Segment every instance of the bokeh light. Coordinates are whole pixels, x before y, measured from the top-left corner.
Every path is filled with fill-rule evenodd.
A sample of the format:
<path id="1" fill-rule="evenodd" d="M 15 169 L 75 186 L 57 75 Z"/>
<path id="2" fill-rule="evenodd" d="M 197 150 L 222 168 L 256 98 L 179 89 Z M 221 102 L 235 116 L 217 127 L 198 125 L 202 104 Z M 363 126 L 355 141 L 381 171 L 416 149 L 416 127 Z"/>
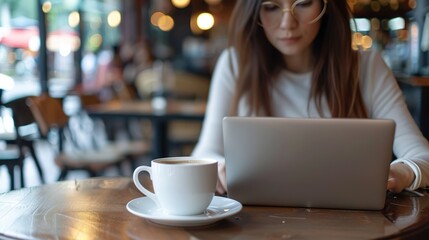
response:
<path id="1" fill-rule="evenodd" d="M 198 15 L 197 20 L 197 25 L 200 29 L 204 30 L 208 30 L 212 28 L 213 27 L 215 22 L 214 19 L 213 15 L 209 13 L 202 13 Z"/>
<path id="2" fill-rule="evenodd" d="M 174 6 L 178 8 L 183 8 L 187 7 L 190 3 L 190 0 L 171 0 L 171 1 L 173 5 Z"/>
<path id="3" fill-rule="evenodd" d="M 120 25 L 121 21 L 121 13 L 118 11 L 117 10 L 110 12 L 108 15 L 107 21 L 109 26 L 112 27 L 118 27 Z"/>
<path id="4" fill-rule="evenodd" d="M 174 25 L 174 20 L 171 16 L 165 15 L 164 15 L 160 17 L 158 21 L 158 27 L 163 31 L 169 31 L 173 29 Z"/>

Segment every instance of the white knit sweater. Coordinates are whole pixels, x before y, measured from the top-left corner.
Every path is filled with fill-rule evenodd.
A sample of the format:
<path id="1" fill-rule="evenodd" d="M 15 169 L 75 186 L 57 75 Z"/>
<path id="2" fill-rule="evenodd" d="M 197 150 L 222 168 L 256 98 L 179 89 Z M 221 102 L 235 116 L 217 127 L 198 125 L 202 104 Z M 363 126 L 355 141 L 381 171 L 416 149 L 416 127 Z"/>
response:
<path id="1" fill-rule="evenodd" d="M 427 141 L 422 135 L 411 116 L 404 101 L 402 94 L 392 73 L 376 51 L 360 52 L 361 62 L 359 76 L 363 98 L 371 118 L 393 119 L 396 123 L 396 129 L 393 150 L 399 161 L 410 165 L 416 175 L 416 179 L 410 188 L 414 189 L 420 187 L 429 186 L 429 145 Z M 213 75 L 205 120 L 199 141 L 192 155 L 215 158 L 219 161 L 225 161 L 222 132 L 222 119 L 228 115 L 236 82 L 237 60 L 233 51 L 225 50 L 219 58 Z M 280 75 L 271 94 L 275 117 L 300 117 L 321 118 L 316 108 L 314 101 L 308 102 L 311 83 L 311 72 L 303 74 L 297 74 L 284 70 Z M 248 104 L 242 99 L 239 105 L 239 116 L 248 115 Z M 324 117 L 331 116 L 327 104 L 323 101 L 322 106 Z M 230 66 L 232 60 L 233 71 Z"/>

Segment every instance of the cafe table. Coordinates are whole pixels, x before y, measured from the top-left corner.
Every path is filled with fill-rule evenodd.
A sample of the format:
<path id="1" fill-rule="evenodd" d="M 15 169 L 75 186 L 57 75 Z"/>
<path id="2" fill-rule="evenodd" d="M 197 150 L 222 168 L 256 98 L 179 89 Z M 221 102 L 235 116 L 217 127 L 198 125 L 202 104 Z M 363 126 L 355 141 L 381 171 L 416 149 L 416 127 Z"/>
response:
<path id="1" fill-rule="evenodd" d="M 302 208 L 245 206 L 239 212 L 207 225 L 189 227 L 165 226 L 132 214 L 127 210 L 126 205 L 131 201 L 143 197 L 130 178 L 122 177 L 118 178 L 95 178 L 58 182 L 53 184 L 16 190 L 0 194 L 0 239 L 217 239 L 381 239 L 428 239 L 429 233 L 429 193 L 421 189 L 422 197 L 406 193 L 387 195 L 385 208 L 380 211 L 367 211 Z M 148 176 L 141 175 L 142 184 L 149 184 Z"/>
<path id="2" fill-rule="evenodd" d="M 99 118 L 108 121 L 118 119 L 146 119 L 151 121 L 153 133 L 152 144 L 152 158 L 154 159 L 162 157 L 167 157 L 169 152 L 168 145 L 168 130 L 169 122 L 177 120 L 194 121 L 198 121 L 200 122 L 204 120 L 206 105 L 205 101 L 165 100 L 157 99 L 162 101 L 138 100 L 140 101 L 114 101 L 86 107 L 87 114 L 94 118 Z"/>

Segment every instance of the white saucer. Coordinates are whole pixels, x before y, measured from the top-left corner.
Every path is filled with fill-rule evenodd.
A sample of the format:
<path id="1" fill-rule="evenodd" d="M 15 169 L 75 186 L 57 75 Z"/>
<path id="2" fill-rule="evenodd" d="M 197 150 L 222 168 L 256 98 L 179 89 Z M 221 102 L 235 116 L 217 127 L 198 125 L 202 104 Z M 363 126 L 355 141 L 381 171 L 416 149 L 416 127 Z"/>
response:
<path id="1" fill-rule="evenodd" d="M 126 205 L 127 210 L 133 214 L 147 219 L 153 222 L 160 224 L 172 226 L 184 226 L 188 227 L 193 226 L 200 226 L 210 224 L 235 214 L 239 212 L 242 208 L 242 204 L 232 199 L 215 196 L 206 211 L 199 215 L 185 216 L 169 215 L 164 212 L 148 197 L 143 197 L 132 200 Z"/>

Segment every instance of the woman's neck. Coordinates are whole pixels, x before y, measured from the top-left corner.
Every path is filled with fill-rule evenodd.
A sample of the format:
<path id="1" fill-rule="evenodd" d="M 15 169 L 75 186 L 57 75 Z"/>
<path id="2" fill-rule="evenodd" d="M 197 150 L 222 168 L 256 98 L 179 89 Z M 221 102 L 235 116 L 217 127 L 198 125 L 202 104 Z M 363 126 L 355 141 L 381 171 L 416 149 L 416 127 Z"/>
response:
<path id="1" fill-rule="evenodd" d="M 311 52 L 306 52 L 292 56 L 286 56 L 285 54 L 284 58 L 286 69 L 292 72 L 297 73 L 306 73 L 311 71 L 313 67 L 313 58 Z"/>

